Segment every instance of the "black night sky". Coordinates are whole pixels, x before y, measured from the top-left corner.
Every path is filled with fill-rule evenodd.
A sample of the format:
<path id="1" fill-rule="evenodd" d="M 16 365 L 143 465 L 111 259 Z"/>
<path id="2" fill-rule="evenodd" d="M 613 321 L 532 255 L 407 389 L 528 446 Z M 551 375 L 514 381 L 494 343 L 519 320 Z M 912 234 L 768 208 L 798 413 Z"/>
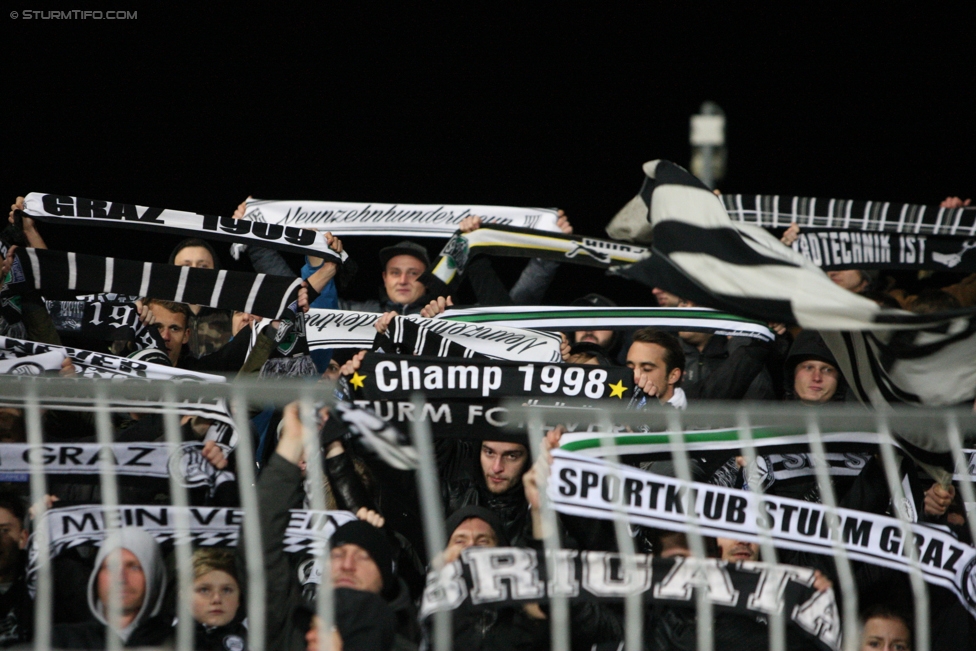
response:
<path id="1" fill-rule="evenodd" d="M 138 10 L 135 21 L 3 19 L 6 105 L 3 185 L 6 198 L 38 191 L 227 215 L 245 197 L 419 203 L 474 203 L 565 208 L 578 232 L 595 235 L 640 186 L 642 162 L 656 157 L 689 164 L 688 121 L 704 99 L 716 101 L 727 113 L 728 175 L 719 185 L 724 191 L 932 203 L 949 195 L 976 196 L 975 56 L 972 43 L 973 3 L 768 4 L 648 2 L 590 3 L 514 3 L 467 10 L 462 3 L 326 3 L 267 8 L 169 5 L 81 7 Z M 177 239 L 113 230 L 52 229 L 42 230 L 50 247 L 162 262 Z M 650 293 L 606 289 L 606 277 L 566 271 L 548 297 L 555 303 L 594 289 L 628 303 L 650 304 Z M 363 266 L 356 294 L 373 295 L 375 249 L 388 240 L 347 240 L 347 249 Z"/>

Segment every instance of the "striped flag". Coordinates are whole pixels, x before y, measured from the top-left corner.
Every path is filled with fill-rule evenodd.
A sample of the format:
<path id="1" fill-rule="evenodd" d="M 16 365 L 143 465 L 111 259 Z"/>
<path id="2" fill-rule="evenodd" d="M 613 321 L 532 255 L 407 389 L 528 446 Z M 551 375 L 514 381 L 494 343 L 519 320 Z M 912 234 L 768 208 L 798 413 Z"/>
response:
<path id="1" fill-rule="evenodd" d="M 950 405 L 973 400 L 976 389 L 976 310 L 969 309 L 931 315 L 917 315 L 883 308 L 834 284 L 823 271 L 761 228 L 731 221 L 721 200 L 682 167 L 666 161 L 653 161 L 643 166 L 647 177 L 639 195 L 623 209 L 614 222 L 628 221 L 634 233 L 650 230 L 652 256 L 619 271 L 620 275 L 663 289 L 703 305 L 762 320 L 790 323 L 821 331 L 851 387 L 861 401 L 869 404 L 902 403 L 925 405 Z"/>

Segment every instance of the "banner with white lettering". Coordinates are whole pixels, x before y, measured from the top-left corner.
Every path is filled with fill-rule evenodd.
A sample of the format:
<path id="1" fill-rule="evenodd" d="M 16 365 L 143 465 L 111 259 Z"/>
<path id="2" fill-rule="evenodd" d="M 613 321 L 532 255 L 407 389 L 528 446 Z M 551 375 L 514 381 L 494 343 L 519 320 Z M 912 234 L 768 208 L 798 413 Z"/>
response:
<path id="1" fill-rule="evenodd" d="M 584 307 L 556 306 L 534 307 L 528 306 L 495 306 L 448 309 L 432 320 L 444 320 L 475 324 L 490 324 L 494 327 L 502 326 L 566 332 L 590 329 L 613 330 L 625 330 L 643 327 L 652 327 L 663 330 L 708 332 L 725 336 L 742 336 L 771 341 L 776 337 L 764 323 L 711 309 L 694 307 L 680 308 Z"/>
<path id="2" fill-rule="evenodd" d="M 414 315 L 396 317 L 415 323 L 425 330 L 491 358 L 540 362 L 557 362 L 561 360 L 560 349 L 561 340 L 558 335 L 515 327 L 481 324 L 452 323 L 441 319 L 429 319 Z M 312 308 L 304 317 L 307 338 L 310 349 L 348 348 L 372 348 L 376 333 L 374 325 L 383 314 L 377 313 L 319 309 Z"/>
<path id="3" fill-rule="evenodd" d="M 186 488 L 206 486 L 212 489 L 221 483 L 235 479 L 233 472 L 217 469 L 202 456 L 203 443 L 193 442 L 183 443 L 174 450 L 165 443 L 146 442 L 142 443 L 116 443 L 109 446 L 109 466 L 115 475 L 132 477 L 166 479 L 172 475 Z M 28 444 L 8 443 L 0 447 L 0 481 L 19 482 L 28 481 L 32 458 L 40 461 L 44 473 L 52 475 L 98 476 L 102 466 L 100 460 L 103 446 L 96 443 L 47 443 L 37 448 Z M 226 456 L 231 452 L 230 446 L 220 445 Z"/>
<path id="4" fill-rule="evenodd" d="M 329 248 L 323 233 L 298 227 L 208 215 L 176 210 L 140 206 L 118 202 L 112 202 L 61 195 L 31 192 L 25 197 L 23 214 L 43 221 L 84 226 L 121 228 L 163 233 L 174 233 L 191 237 L 254 245 L 340 261 L 346 258 Z"/>
<path id="5" fill-rule="evenodd" d="M 602 239 L 558 233 L 541 233 L 527 229 L 502 226 L 489 226 L 467 233 L 458 233 L 446 244 L 433 268 L 432 274 L 448 285 L 462 274 L 469 260 L 478 255 L 540 258 L 607 269 L 615 265 L 631 264 L 650 256 L 650 250 L 643 247 Z"/>
<path id="6" fill-rule="evenodd" d="M 911 567 L 902 526 L 910 526 L 918 552 L 920 569 L 926 581 L 952 590 L 972 615 L 976 617 L 976 548 L 961 542 L 945 531 L 921 524 L 906 525 L 894 518 L 848 509 L 829 509 L 821 504 L 694 482 L 687 482 L 555 449 L 547 493 L 555 509 L 561 513 L 607 520 L 615 519 L 620 512 L 630 523 L 676 531 L 687 531 L 689 517 L 694 518 L 704 535 L 760 542 L 759 531 L 766 531 L 777 547 L 827 555 L 833 555 L 833 538 L 837 537 L 852 559 L 905 572 Z"/>
<path id="7" fill-rule="evenodd" d="M 210 382 L 226 382 L 225 377 L 175 368 L 169 366 L 80 349 L 17 339 L 10 337 L 0 337 L 0 359 L 12 359 L 56 351 L 60 351 L 70 359 L 81 377 L 112 379 L 141 379 Z"/>
<path id="8" fill-rule="evenodd" d="M 351 235 L 368 235 L 418 237 L 450 237 L 457 231 L 461 221 L 466 217 L 479 216 L 484 224 L 494 224 L 557 232 L 557 211 L 552 209 L 473 205 L 414 204 L 362 203 L 348 202 L 248 199 L 244 218 L 258 223 L 290 225 L 330 232 L 340 237 Z"/>
<path id="9" fill-rule="evenodd" d="M 976 238 L 967 239 L 945 236 L 863 232 L 828 229 L 802 230 L 791 247 L 823 270 L 860 269 L 910 269 L 963 272 L 967 273 L 976 271 Z"/>
<path id="10" fill-rule="evenodd" d="M 517 363 L 500 360 L 471 359 L 459 360 L 429 357 L 386 355 L 367 353 L 360 367 L 348 381 L 354 400 L 398 399 L 410 400 L 414 392 L 423 391 L 428 399 L 441 400 L 474 399 L 509 397 L 544 397 L 628 400 L 633 393 L 633 372 L 625 368 L 570 364 Z"/>
<path id="11" fill-rule="evenodd" d="M 631 595 L 640 595 L 648 608 L 661 606 L 696 608 L 695 589 L 704 586 L 709 600 L 718 612 L 765 618 L 777 613 L 785 614 L 789 623 L 817 643 L 820 649 L 840 650 L 842 629 L 833 588 L 820 592 L 814 588 L 815 570 L 803 567 L 745 561 L 732 564 L 720 560 L 677 557 L 661 558 L 639 553 L 628 557 L 612 552 L 559 549 L 552 556 L 555 572 L 551 578 L 547 574 L 547 551 L 514 547 L 469 547 L 463 551 L 459 559 L 429 573 L 420 611 L 421 620 L 438 612 L 490 608 L 518 607 L 560 596 L 576 601 L 618 602 Z"/>
<path id="12" fill-rule="evenodd" d="M 244 509 L 209 507 L 181 507 L 153 505 L 135 506 L 124 505 L 110 511 L 99 504 L 49 509 L 38 526 L 47 527 L 50 553 L 50 557 L 54 558 L 68 549 L 84 545 L 99 545 L 107 534 L 110 523 L 117 527 L 136 527 L 147 531 L 162 545 L 187 541 L 194 546 L 236 547 L 245 514 Z M 306 553 L 319 556 L 327 552 L 329 539 L 337 527 L 356 519 L 353 514 L 345 511 L 293 510 L 282 543 L 285 553 Z M 38 556 L 36 531 L 31 536 L 29 547 L 28 581 L 33 584 L 36 577 Z M 188 531 L 176 530 L 177 512 L 183 510 L 190 524 Z"/>
<path id="13" fill-rule="evenodd" d="M 165 350 L 166 346 L 155 326 L 147 326 L 141 321 L 132 301 L 127 299 L 115 300 L 105 300 L 102 294 L 97 300 L 79 300 L 73 301 L 45 300 L 44 302 L 56 330 L 61 334 L 72 334 L 101 341 L 132 341 L 138 349 L 153 348 Z"/>
<path id="14" fill-rule="evenodd" d="M 524 443 L 527 431 L 524 424 L 511 422 L 506 408 L 494 400 L 477 401 L 469 400 L 460 401 L 424 400 L 419 410 L 411 400 L 353 399 L 356 407 L 370 414 L 381 422 L 394 425 L 402 431 L 408 431 L 412 422 L 424 421 L 428 423 L 435 438 L 467 438 L 479 440 L 494 440 Z"/>

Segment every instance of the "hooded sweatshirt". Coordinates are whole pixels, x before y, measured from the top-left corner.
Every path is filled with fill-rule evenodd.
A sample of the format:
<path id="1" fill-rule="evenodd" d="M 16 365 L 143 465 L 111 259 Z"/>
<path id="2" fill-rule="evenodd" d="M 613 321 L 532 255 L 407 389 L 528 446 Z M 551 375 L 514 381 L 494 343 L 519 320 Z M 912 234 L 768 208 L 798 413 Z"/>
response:
<path id="1" fill-rule="evenodd" d="M 107 605 L 100 602 L 97 593 L 97 582 L 101 566 L 109 554 L 120 549 L 126 549 L 136 556 L 142 567 L 146 582 L 145 595 L 139 612 L 127 628 L 117 631 L 123 641 L 127 641 L 135 629 L 146 620 L 159 614 L 162 607 L 165 594 L 165 568 L 159 547 L 152 535 L 140 529 L 132 528 L 123 528 L 105 540 L 101 546 L 95 560 L 94 568 L 88 582 L 88 605 L 95 618 L 104 625 L 108 625 L 107 618 Z"/>
<path id="2" fill-rule="evenodd" d="M 123 528 L 106 538 L 99 550 L 88 582 L 87 595 L 89 608 L 96 621 L 77 624 L 56 625 L 53 631 L 52 643 L 55 648 L 104 648 L 109 628 L 107 606 L 98 597 L 98 576 L 103 563 L 111 553 L 125 548 L 138 559 L 145 577 L 145 593 L 139 612 L 126 628 L 119 630 L 113 629 L 126 646 L 141 646 L 162 644 L 172 633 L 172 617 L 161 612 L 165 596 L 166 576 L 165 567 L 159 547 L 152 535 L 140 529 L 132 528 Z"/>

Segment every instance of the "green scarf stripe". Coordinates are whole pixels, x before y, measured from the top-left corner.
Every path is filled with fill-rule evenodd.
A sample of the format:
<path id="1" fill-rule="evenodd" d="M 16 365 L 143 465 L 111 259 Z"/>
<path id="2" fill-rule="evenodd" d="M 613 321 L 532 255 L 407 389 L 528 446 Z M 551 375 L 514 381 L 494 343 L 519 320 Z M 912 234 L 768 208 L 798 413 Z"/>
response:
<path id="1" fill-rule="evenodd" d="M 570 442 L 559 447 L 568 451 L 577 451 L 608 446 L 651 445 L 670 445 L 671 441 L 669 434 L 641 434 L 639 435 L 619 435 L 610 437 L 595 435 L 594 438 Z M 686 444 L 695 443 L 725 442 L 739 440 L 739 429 L 705 432 L 684 432 L 682 437 Z M 793 436 L 806 433 L 806 429 L 759 428 L 753 431 L 753 440 L 761 440 L 789 436 Z"/>

